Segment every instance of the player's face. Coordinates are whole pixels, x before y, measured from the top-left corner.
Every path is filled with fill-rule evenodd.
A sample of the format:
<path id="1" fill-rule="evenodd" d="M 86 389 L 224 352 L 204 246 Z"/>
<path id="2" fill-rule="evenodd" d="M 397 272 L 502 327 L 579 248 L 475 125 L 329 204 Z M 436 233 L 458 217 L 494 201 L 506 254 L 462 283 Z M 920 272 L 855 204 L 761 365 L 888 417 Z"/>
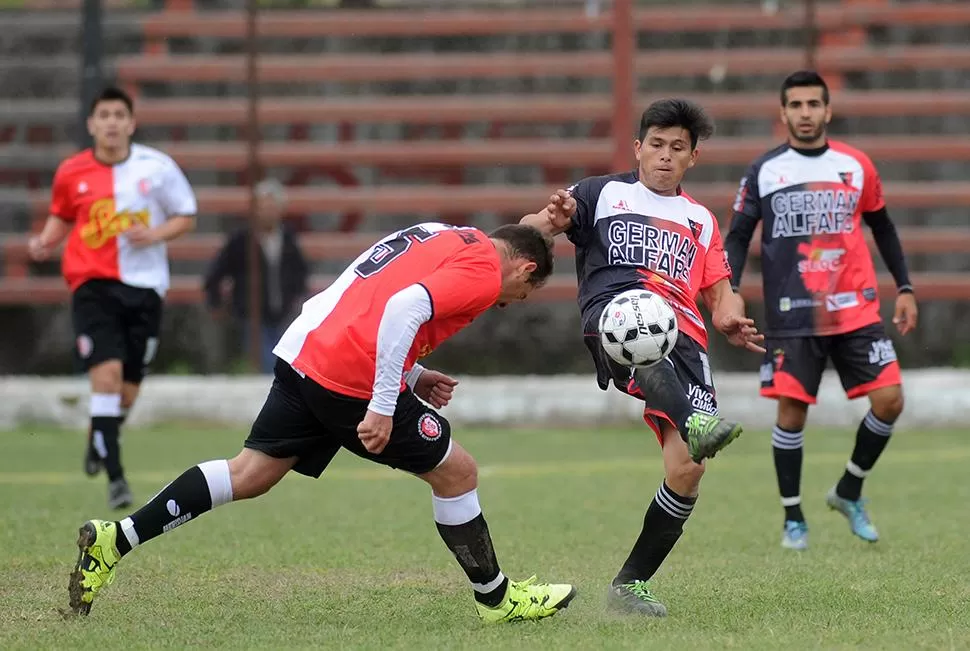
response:
<path id="1" fill-rule="evenodd" d="M 496 303 L 497 307 L 505 307 L 508 303 L 524 301 L 538 287 L 530 282 L 532 273 L 536 268 L 536 263 L 522 258 L 518 258 L 509 262 L 503 270 L 503 277 L 500 295 Z"/>
<path id="2" fill-rule="evenodd" d="M 98 103 L 87 121 L 88 130 L 97 148 L 116 150 L 122 150 L 127 149 L 135 129 L 135 119 L 122 100 L 106 100 Z"/>
<path id="3" fill-rule="evenodd" d="M 781 111 L 781 119 L 788 129 L 791 136 L 791 143 L 812 147 L 824 145 L 826 127 L 831 119 L 831 107 L 824 102 L 823 88 L 817 86 L 789 88 L 786 92 L 786 102 Z"/>
<path id="4" fill-rule="evenodd" d="M 277 226 L 281 220 L 283 213 L 283 207 L 280 201 L 276 197 L 271 194 L 262 194 L 257 196 L 257 212 L 261 226 L 267 229 L 271 229 Z"/>
<path id="5" fill-rule="evenodd" d="M 697 158 L 697 149 L 692 149 L 690 132 L 682 127 L 670 127 L 666 128 L 650 127 L 647 131 L 642 142 L 638 139 L 633 145 L 639 165 L 640 178 L 647 188 L 660 195 L 674 196 L 688 168 L 693 166 Z"/>

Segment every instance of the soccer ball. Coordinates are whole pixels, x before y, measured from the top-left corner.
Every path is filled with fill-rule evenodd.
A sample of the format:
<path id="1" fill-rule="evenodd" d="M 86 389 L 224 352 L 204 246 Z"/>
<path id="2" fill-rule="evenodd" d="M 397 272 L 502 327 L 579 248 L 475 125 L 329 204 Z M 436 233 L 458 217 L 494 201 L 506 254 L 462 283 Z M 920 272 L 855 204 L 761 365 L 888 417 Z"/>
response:
<path id="1" fill-rule="evenodd" d="M 675 313 L 668 303 L 658 294 L 642 289 L 636 289 L 617 294 L 603 310 L 599 326 L 602 345 L 612 359 L 625 366 L 651 366 L 666 357 L 675 345 L 679 332 Z"/>

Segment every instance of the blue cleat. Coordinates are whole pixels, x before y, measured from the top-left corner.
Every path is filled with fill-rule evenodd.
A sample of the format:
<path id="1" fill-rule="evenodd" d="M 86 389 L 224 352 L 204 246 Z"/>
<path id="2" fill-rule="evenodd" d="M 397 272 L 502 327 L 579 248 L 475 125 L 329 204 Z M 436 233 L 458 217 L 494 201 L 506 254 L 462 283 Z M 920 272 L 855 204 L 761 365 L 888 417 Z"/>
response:
<path id="1" fill-rule="evenodd" d="M 868 542 L 876 542 L 879 538 L 878 532 L 871 522 L 865 507 L 866 500 L 862 498 L 854 501 L 848 500 L 838 496 L 834 487 L 826 495 L 826 503 L 832 509 L 840 512 L 848 519 L 852 533 Z"/>
<path id="2" fill-rule="evenodd" d="M 808 528 L 806 522 L 802 521 L 787 520 L 784 525 L 784 529 L 781 544 L 783 548 L 801 551 L 808 549 Z"/>

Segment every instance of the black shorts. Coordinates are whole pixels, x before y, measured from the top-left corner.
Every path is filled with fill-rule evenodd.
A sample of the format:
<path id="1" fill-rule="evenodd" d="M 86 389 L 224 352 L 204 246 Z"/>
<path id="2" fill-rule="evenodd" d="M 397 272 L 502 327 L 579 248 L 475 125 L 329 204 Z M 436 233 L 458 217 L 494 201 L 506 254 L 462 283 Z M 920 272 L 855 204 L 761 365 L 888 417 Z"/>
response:
<path id="1" fill-rule="evenodd" d="M 277 458 L 299 457 L 293 470 L 306 476 L 319 477 L 340 449 L 344 448 L 359 456 L 390 467 L 416 474 L 426 473 L 437 467 L 447 456 L 451 446 L 450 425 L 447 420 L 425 405 L 408 389 L 398 396 L 389 443 L 380 454 L 369 453 L 358 437 L 357 428 L 365 415 L 369 401 L 332 392 L 298 373 L 286 362 L 278 359 L 275 366 L 275 377 L 268 396 L 252 427 L 244 446 Z"/>
<path id="2" fill-rule="evenodd" d="M 659 363 L 671 365 L 684 392 L 694 409 L 713 415 L 718 415 L 716 394 L 707 353 L 703 346 L 693 339 L 680 332 L 675 345 L 666 358 Z M 634 369 L 617 363 L 603 349 L 599 334 L 586 334 L 585 342 L 593 357 L 597 373 L 597 382 L 601 389 L 607 390 L 611 379 L 615 387 L 629 395 L 643 399 L 643 395 L 634 377 Z M 675 425 L 666 413 L 645 407 L 644 419 L 654 432 L 662 445 L 661 421 L 665 420 Z"/>
<path id="3" fill-rule="evenodd" d="M 832 360 L 848 398 L 853 399 L 866 395 L 874 389 L 901 384 L 901 373 L 893 345 L 880 322 L 846 333 L 827 336 L 787 337 L 767 337 L 765 344 L 767 351 L 761 370 L 761 395 L 772 398 L 787 397 L 809 404 L 815 404 L 819 385 L 829 357 Z"/>
<path id="4" fill-rule="evenodd" d="M 157 351 L 162 312 L 162 299 L 155 290 L 130 286 L 119 281 L 107 279 L 92 279 L 75 289 L 72 298 L 72 319 L 76 338 L 75 349 L 79 363 L 84 371 L 105 361 L 120 360 L 123 365 L 123 378 L 125 382 L 140 383 Z"/>

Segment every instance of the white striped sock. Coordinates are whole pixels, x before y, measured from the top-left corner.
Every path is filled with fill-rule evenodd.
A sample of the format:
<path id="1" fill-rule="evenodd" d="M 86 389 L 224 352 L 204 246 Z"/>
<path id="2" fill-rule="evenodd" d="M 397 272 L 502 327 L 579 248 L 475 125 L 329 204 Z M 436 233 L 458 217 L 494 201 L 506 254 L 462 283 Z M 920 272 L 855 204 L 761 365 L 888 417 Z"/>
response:
<path id="1" fill-rule="evenodd" d="M 772 447 L 784 450 L 796 450 L 803 447 L 803 431 L 791 432 L 783 429 L 776 425 L 772 431 Z"/>
<path id="2" fill-rule="evenodd" d="M 850 460 L 846 465 L 846 470 L 852 475 L 858 478 L 863 479 L 868 475 L 869 471 L 864 470 Z"/>
<path id="3" fill-rule="evenodd" d="M 662 483 L 655 496 L 655 499 L 659 506 L 671 516 L 679 519 L 686 520 L 690 515 L 697 499 L 688 502 L 668 488 L 666 483 Z"/>
<path id="4" fill-rule="evenodd" d="M 871 410 L 864 416 L 863 425 L 872 432 L 878 435 L 887 437 L 891 436 L 893 429 L 893 424 L 883 422 L 873 414 Z"/>

